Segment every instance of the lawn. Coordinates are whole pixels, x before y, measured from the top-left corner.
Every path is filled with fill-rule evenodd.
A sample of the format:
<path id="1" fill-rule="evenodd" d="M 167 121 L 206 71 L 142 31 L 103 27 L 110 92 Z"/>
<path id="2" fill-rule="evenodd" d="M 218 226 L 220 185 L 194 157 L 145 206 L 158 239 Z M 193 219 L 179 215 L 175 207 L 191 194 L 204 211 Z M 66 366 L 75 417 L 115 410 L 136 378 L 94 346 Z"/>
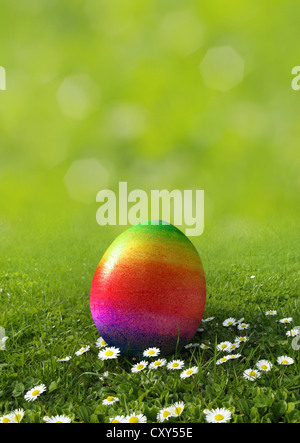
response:
<path id="1" fill-rule="evenodd" d="M 207 229 L 202 237 L 192 239 L 201 256 L 207 277 L 207 302 L 204 320 L 192 341 L 193 346 L 181 349 L 178 353 L 166 357 L 167 364 L 176 359 L 185 363 L 180 370 L 167 369 L 167 365 L 153 369 L 149 368 L 151 361 L 156 361 L 159 357 L 145 358 L 150 364 L 138 373 L 130 371 L 137 361 L 129 360 L 125 356 L 103 361 L 98 356 L 100 349 L 95 345 L 100 336 L 93 323 L 89 307 L 89 294 L 92 277 L 98 262 L 115 235 L 104 236 L 99 244 L 99 230 L 92 232 L 90 238 L 77 236 L 70 230 L 43 234 L 28 232 L 23 242 L 7 242 L 1 254 L 0 282 L 1 294 L 0 326 L 5 328 L 7 339 L 5 343 L 6 350 L 0 350 L 0 413 L 2 417 L 17 409 L 25 410 L 22 422 L 43 422 L 44 417 L 65 415 L 73 422 L 107 422 L 114 417 L 143 414 L 149 422 L 156 423 L 159 412 L 181 401 L 185 407 L 178 417 L 169 416 L 168 422 L 185 423 L 206 422 L 206 410 L 225 408 L 230 411 L 230 422 L 300 422 L 300 397 L 299 352 L 286 333 L 300 324 L 299 307 L 300 276 L 299 269 L 299 236 L 294 229 L 249 229 L 236 226 L 231 230 L 224 225 L 223 229 Z M 47 390 L 33 401 L 27 402 L 24 397 L 27 392 L 43 383 Z M 237 337 L 247 337 L 230 353 L 219 350 L 221 342 L 235 343 Z M 265 359 L 272 365 L 269 371 L 261 370 L 258 379 L 256 363 Z M 182 379 L 180 373 L 191 367 L 197 368 L 195 374 Z M 276 359 L 283 356 L 291 357 L 292 365 L 280 365 Z M 107 405 L 102 403 L 109 397 L 117 397 L 120 401 Z M 224 326 L 222 322 L 233 316 L 236 325 Z M 244 372 L 252 368 L 251 380 L 244 378 Z M 76 351 L 89 346 L 88 351 L 76 356 Z M 278 315 L 265 315 L 268 310 L 276 310 Z M 287 323 L 280 323 L 283 318 L 293 318 Z M 73 357 L 68 361 L 57 361 L 68 356 Z M 240 355 L 236 358 L 228 358 L 231 354 Z M 247 325 L 243 331 L 243 322 Z"/>

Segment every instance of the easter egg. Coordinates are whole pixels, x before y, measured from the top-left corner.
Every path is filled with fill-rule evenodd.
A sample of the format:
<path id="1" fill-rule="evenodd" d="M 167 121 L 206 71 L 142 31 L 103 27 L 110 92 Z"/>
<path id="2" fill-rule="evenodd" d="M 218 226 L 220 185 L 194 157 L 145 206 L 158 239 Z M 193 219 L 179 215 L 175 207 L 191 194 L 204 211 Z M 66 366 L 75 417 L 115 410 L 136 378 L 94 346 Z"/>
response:
<path id="1" fill-rule="evenodd" d="M 90 303 L 91 313 L 95 324 L 100 334 L 109 345 L 120 348 L 122 355 L 140 357 L 148 347 L 159 347 L 162 355 L 167 355 L 187 344 L 195 334 L 201 322 L 204 313 L 206 298 L 206 281 L 202 263 L 198 253 L 190 240 L 178 229 L 170 224 L 149 221 L 129 228 L 114 241 L 104 254 L 95 272 L 91 288 Z"/>

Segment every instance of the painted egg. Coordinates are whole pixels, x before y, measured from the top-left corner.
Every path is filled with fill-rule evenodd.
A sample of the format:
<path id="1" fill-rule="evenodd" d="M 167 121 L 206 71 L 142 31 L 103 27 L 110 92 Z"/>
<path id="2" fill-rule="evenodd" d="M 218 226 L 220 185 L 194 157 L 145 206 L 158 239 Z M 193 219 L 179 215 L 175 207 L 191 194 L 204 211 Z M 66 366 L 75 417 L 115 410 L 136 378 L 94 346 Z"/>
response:
<path id="1" fill-rule="evenodd" d="M 197 251 L 189 239 L 179 230 L 171 224 L 150 221 L 145 224 L 139 224 L 128 229 L 117 238 L 106 251 L 97 268 L 92 282 L 90 304 L 93 320 L 100 334 L 109 345 L 119 347 L 122 354 L 138 357 L 142 356 L 143 351 L 150 347 L 159 347 L 162 355 L 167 355 L 187 344 L 195 334 L 201 322 L 204 313 L 206 298 L 206 281 L 202 263 Z"/>

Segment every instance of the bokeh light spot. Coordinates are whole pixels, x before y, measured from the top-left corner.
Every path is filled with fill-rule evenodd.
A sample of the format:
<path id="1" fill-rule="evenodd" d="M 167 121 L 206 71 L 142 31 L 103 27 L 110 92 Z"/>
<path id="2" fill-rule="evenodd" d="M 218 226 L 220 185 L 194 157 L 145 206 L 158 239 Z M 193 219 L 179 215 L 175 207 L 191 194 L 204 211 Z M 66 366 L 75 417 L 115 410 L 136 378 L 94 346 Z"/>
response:
<path id="1" fill-rule="evenodd" d="M 68 193 L 73 200 L 88 204 L 96 201 L 96 196 L 99 191 L 106 188 L 108 183 L 109 175 L 108 171 L 105 169 L 97 159 L 92 158 L 90 159 L 85 159 L 74 161 L 65 175 L 64 180 Z"/>
<path id="2" fill-rule="evenodd" d="M 220 91 L 225 92 L 233 88 L 242 81 L 244 74 L 244 59 L 230 46 L 223 46 L 221 47 L 216 47 L 208 50 L 199 67 L 204 81 L 207 87 Z"/>
<path id="3" fill-rule="evenodd" d="M 61 84 L 57 92 L 57 99 L 62 112 L 66 116 L 79 120 L 85 119 L 99 107 L 100 94 L 100 90 L 97 84 L 86 74 L 76 75 L 65 78 Z"/>
<path id="4" fill-rule="evenodd" d="M 112 108 L 108 111 L 107 120 L 107 129 L 114 137 L 124 139 L 133 139 L 137 138 L 143 134 L 146 129 L 148 119 L 147 110 L 141 106 L 133 104 L 127 103 L 119 103 L 111 107 Z"/>

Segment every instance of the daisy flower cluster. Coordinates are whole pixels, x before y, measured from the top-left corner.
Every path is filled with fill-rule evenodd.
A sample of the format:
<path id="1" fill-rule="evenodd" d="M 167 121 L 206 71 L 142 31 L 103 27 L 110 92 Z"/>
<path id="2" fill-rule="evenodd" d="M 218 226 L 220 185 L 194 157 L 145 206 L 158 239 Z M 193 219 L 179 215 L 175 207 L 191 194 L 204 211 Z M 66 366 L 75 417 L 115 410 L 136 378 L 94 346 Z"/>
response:
<path id="1" fill-rule="evenodd" d="M 208 336 L 208 340 L 192 342 L 184 346 L 183 352 L 170 359 L 162 358 L 160 347 L 150 347 L 141 352 L 141 360 L 130 364 L 130 368 L 126 376 L 133 379 L 131 383 L 144 385 L 149 382 L 154 386 L 163 374 L 167 374 L 168 379 L 174 378 L 178 384 L 195 385 L 201 400 L 200 404 L 203 408 L 202 416 L 207 423 L 226 423 L 232 419 L 232 412 L 224 407 L 214 408 L 208 408 L 216 403 L 206 402 L 199 389 L 198 380 L 210 375 L 205 365 L 215 365 L 214 369 L 219 374 L 225 373 L 229 374 L 234 365 L 235 377 L 239 377 L 244 385 L 260 379 L 275 370 L 277 366 L 287 367 L 294 364 L 293 358 L 288 355 L 282 355 L 271 358 L 265 354 L 261 355 L 255 360 L 255 352 L 250 353 L 251 357 L 247 357 L 247 346 L 254 348 L 252 341 L 253 332 L 249 323 L 245 322 L 243 318 L 237 320 L 233 317 L 229 317 L 219 323 L 223 325 L 221 337 L 224 341 L 217 342 L 217 338 L 208 333 L 213 331 L 218 324 L 214 324 L 215 317 L 208 317 L 203 320 L 203 328 L 199 328 L 197 332 Z M 126 403 L 122 394 L 117 389 L 113 388 L 102 396 L 100 401 L 102 410 L 107 410 L 107 419 L 111 423 L 146 423 L 149 418 L 143 412 L 143 407 L 139 410 L 134 406 Z M 156 420 L 161 423 L 175 419 L 184 412 L 183 417 L 187 413 L 189 406 L 175 396 L 173 403 L 155 410 Z M 114 346 L 110 346 L 103 337 L 99 337 L 95 343 L 98 354 L 98 359 L 102 362 L 118 360 L 121 355 L 121 350 Z M 25 402 L 34 402 L 46 393 L 52 391 L 46 385 L 41 383 L 33 387 L 25 393 L 24 398 Z M 293 317 L 284 317 L 277 321 L 278 328 L 285 327 L 285 337 L 294 337 L 300 334 L 299 328 L 294 328 L 290 326 L 293 321 Z M 21 423 L 26 411 L 20 408 L 15 410 L 0 417 L 0 423 Z M 71 423 L 71 419 L 65 415 L 53 415 L 42 418 L 45 423 Z M 90 345 L 85 345 L 74 353 L 76 357 L 85 359 L 83 355 L 92 350 Z M 99 378 L 105 385 L 110 386 L 105 378 L 111 373 L 104 371 Z M 278 315 L 276 310 L 265 311 L 265 316 L 274 318 Z M 72 360 L 72 355 L 68 355 L 57 360 L 57 362 L 68 362 Z M 220 367 L 229 361 L 240 360 L 238 362 Z M 199 335 L 195 335 L 195 340 L 199 339 Z M 188 358 L 184 360 L 186 354 Z"/>
<path id="2" fill-rule="evenodd" d="M 230 354 L 239 347 L 243 343 L 245 343 L 250 339 L 246 336 L 237 336 L 233 342 L 227 341 L 220 342 L 216 347 L 218 351 L 228 354 L 220 358 L 216 361 L 216 365 L 220 365 L 228 361 L 242 357 L 242 354 Z M 253 381 L 261 377 L 263 373 L 271 371 L 273 364 L 265 358 L 257 362 L 255 368 L 251 368 L 244 370 L 243 377 L 248 380 Z M 236 326 L 239 331 L 250 329 L 250 324 L 245 323 L 243 318 L 236 320 L 233 316 L 224 320 L 222 324 L 227 328 Z M 276 361 L 279 365 L 291 365 L 295 362 L 290 356 L 279 356 Z M 296 336 L 300 332 L 296 329 L 292 329 L 286 333 L 287 336 L 292 337 Z M 270 310 L 265 312 L 265 316 L 277 316 L 277 310 Z M 287 324 L 291 323 L 294 320 L 290 317 L 279 320 L 280 323 Z"/>
<path id="3" fill-rule="evenodd" d="M 185 406 L 183 402 L 176 402 L 170 406 L 162 409 L 158 412 L 157 417 L 157 421 L 159 422 L 163 422 L 170 419 L 172 417 L 177 417 L 181 415 L 183 411 Z"/>
<path id="4" fill-rule="evenodd" d="M 1 417 L 0 418 L 0 423 L 19 423 L 22 421 L 25 412 L 24 409 L 17 409 Z"/>
<path id="5" fill-rule="evenodd" d="M 23 418 L 25 414 L 25 411 L 22 407 L 0 417 L 0 423 L 21 423 Z M 25 393 L 24 397 L 25 401 L 29 402 L 33 402 L 37 400 L 47 389 L 43 383 L 39 385 L 35 386 L 31 389 Z M 44 417 L 43 420 L 46 423 L 71 423 L 71 419 L 64 415 L 57 415 L 50 417 Z"/>
<path id="6" fill-rule="evenodd" d="M 125 416 L 123 415 L 114 417 L 109 419 L 110 423 L 128 423 L 132 424 L 139 423 L 146 423 L 147 421 L 147 417 L 143 414 L 142 414 L 134 412 L 133 413 Z"/>

